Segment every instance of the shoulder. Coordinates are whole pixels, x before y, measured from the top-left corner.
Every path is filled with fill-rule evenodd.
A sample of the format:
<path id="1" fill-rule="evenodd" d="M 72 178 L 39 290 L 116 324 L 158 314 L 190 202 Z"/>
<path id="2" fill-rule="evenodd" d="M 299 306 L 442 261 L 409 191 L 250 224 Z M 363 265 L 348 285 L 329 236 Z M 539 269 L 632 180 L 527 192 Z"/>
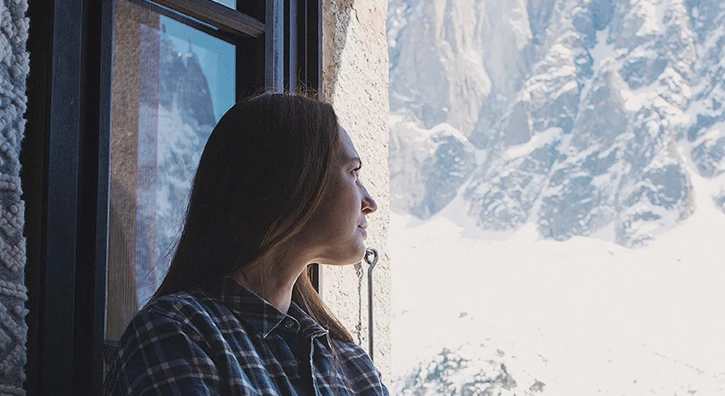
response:
<path id="1" fill-rule="evenodd" d="M 158 350 L 178 348 L 178 344 L 195 344 L 200 348 L 206 351 L 213 350 L 212 345 L 213 340 L 220 339 L 220 325 L 230 313 L 226 311 L 223 305 L 217 300 L 195 292 L 180 292 L 154 299 L 139 311 L 133 318 L 126 328 L 117 345 L 117 354 L 122 356 L 131 354 L 147 348 Z"/>
<path id="2" fill-rule="evenodd" d="M 175 384 L 185 384 L 193 388 L 206 391 L 215 388 L 220 380 L 209 343 L 210 331 L 217 331 L 202 300 L 187 293 L 180 293 L 155 299 L 136 314 L 119 341 L 114 360 L 108 376 L 108 388 L 111 394 L 137 393 L 166 390 L 167 383 L 158 383 L 159 378 L 173 378 Z"/>
<path id="3" fill-rule="evenodd" d="M 156 298 L 150 302 L 138 312 L 134 318 L 147 319 L 156 318 L 164 320 L 164 318 L 174 320 L 183 323 L 187 323 L 193 318 L 198 315 L 204 315 L 207 310 L 205 305 L 209 305 L 209 301 L 203 301 L 203 296 L 186 292 L 180 292 Z"/>
<path id="4" fill-rule="evenodd" d="M 363 348 L 356 343 L 330 338 L 333 347 L 338 356 L 344 360 L 358 361 L 367 365 L 374 367 L 373 363 L 368 354 Z"/>
<path id="5" fill-rule="evenodd" d="M 331 343 L 344 371 L 348 380 L 353 386 L 357 394 L 383 395 L 387 395 L 388 391 L 383 382 L 381 373 L 375 366 L 372 360 L 364 349 L 355 343 L 335 339 L 331 339 Z"/>
<path id="6" fill-rule="evenodd" d="M 198 343 L 203 343 L 203 334 L 208 326 L 202 324 L 210 322 L 208 313 L 203 304 L 199 299 L 188 293 L 177 293 L 155 299 L 140 310 L 133 318 L 126 328 L 118 343 L 117 353 L 124 356 L 149 346 L 149 344 L 169 345 L 172 340 L 184 341 L 189 340 Z"/>
<path id="7" fill-rule="evenodd" d="M 137 316 L 161 316 L 183 322 L 187 322 L 190 318 L 208 311 L 208 306 L 212 304 L 211 299 L 198 292 L 180 292 L 162 296 L 153 300 L 140 310 Z"/>
<path id="8" fill-rule="evenodd" d="M 173 294 L 162 296 L 151 301 L 137 313 L 129 327 L 134 326 L 143 328 L 154 324 L 171 322 L 199 332 L 204 333 L 217 328 L 225 319 L 232 314 L 226 306 L 217 299 L 200 292 L 179 292 Z"/>

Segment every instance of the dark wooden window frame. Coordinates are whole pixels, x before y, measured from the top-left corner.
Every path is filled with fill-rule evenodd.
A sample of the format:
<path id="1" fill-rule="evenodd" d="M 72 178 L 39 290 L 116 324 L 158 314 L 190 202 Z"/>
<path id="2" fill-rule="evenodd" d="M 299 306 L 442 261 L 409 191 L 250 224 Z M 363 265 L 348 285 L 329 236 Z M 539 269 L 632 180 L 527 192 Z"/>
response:
<path id="1" fill-rule="evenodd" d="M 26 281 L 29 291 L 27 389 L 29 395 L 64 394 L 99 394 L 103 374 L 103 353 L 106 343 L 105 335 L 110 159 L 112 54 L 114 0 L 39 0 L 30 2 L 28 13 L 31 23 L 28 45 L 31 68 L 28 84 L 28 104 L 26 134 L 21 153 L 23 196 L 26 203 L 26 226 L 27 248 Z M 321 91 L 321 0 L 239 0 L 238 12 L 208 0 L 130 0 L 148 6 L 232 42 L 235 36 L 257 37 L 253 48 L 237 45 L 237 97 L 263 89 L 295 90 L 298 84 Z M 313 270 L 313 282 L 319 286 L 319 270 Z"/>

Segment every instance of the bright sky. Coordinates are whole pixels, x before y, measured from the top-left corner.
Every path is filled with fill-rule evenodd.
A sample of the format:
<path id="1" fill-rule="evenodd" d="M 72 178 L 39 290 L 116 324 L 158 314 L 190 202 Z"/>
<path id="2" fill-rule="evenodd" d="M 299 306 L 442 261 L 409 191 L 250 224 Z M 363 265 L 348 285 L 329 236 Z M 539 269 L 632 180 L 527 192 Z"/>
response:
<path id="1" fill-rule="evenodd" d="M 162 16 L 161 23 L 179 51 L 186 52 L 190 43 L 194 54 L 198 57 L 200 64 L 209 84 L 216 121 L 236 102 L 235 77 L 235 47 L 231 44 L 185 25 L 172 19 Z M 217 2 L 230 6 L 235 7 L 235 0 L 225 0 Z"/>
<path id="2" fill-rule="evenodd" d="M 213 0 L 213 1 L 224 5 L 230 8 L 236 9 L 236 0 Z"/>

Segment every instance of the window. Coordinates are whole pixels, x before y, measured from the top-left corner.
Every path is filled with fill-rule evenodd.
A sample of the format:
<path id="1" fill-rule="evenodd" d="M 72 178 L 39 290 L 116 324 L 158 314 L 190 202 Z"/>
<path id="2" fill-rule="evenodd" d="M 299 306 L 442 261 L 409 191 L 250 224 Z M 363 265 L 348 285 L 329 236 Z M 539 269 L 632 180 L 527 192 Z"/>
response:
<path id="1" fill-rule="evenodd" d="M 34 21 L 28 46 L 34 68 L 28 83 L 29 103 L 27 137 L 23 147 L 24 185 L 27 214 L 28 260 L 26 275 L 29 292 L 28 394 L 97 394 L 104 375 L 104 358 L 139 307 L 147 301 L 165 274 L 185 208 L 190 183 L 207 137 L 223 113 L 241 97 L 265 88 L 294 91 L 299 84 L 318 90 L 321 76 L 319 0 L 105 0 L 99 1 L 57 0 L 52 12 L 32 3 L 28 15 Z"/>
<path id="2" fill-rule="evenodd" d="M 236 45 L 127 0 L 118 0 L 115 7 L 114 58 L 112 86 L 112 104 L 110 202 L 108 262 L 108 302 L 106 334 L 109 339 L 118 339 L 136 310 L 145 304 L 161 282 L 169 263 L 169 255 L 180 229 L 192 179 L 203 148 L 212 129 L 221 115 L 235 103 Z"/>
<path id="3" fill-rule="evenodd" d="M 236 0 L 212 0 L 218 3 L 222 4 L 232 9 L 236 9 L 236 4 L 237 4 Z"/>

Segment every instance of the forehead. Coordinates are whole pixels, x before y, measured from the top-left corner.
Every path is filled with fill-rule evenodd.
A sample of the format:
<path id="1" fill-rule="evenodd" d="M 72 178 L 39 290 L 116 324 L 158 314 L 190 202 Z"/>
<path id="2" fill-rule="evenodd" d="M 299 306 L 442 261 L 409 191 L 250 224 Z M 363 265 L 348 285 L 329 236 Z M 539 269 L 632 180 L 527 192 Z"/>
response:
<path id="1" fill-rule="evenodd" d="M 349 135 L 341 125 L 339 128 L 340 134 L 340 143 L 338 152 L 343 160 L 350 160 L 359 157 L 354 145 Z"/>

